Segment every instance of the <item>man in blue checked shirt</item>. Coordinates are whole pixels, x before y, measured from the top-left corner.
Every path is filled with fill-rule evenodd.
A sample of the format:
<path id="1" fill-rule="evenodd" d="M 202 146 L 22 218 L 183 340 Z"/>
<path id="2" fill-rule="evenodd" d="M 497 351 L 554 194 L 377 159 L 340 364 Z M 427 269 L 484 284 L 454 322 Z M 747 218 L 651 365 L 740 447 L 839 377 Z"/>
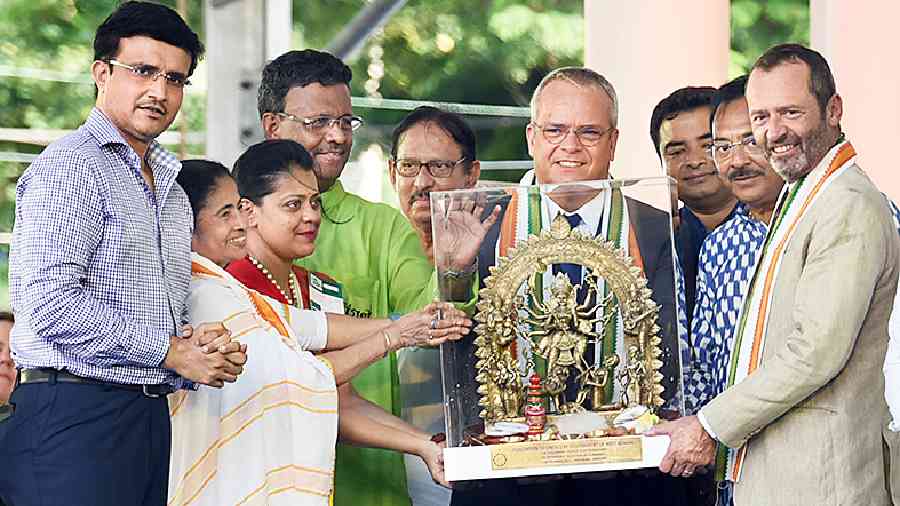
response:
<path id="1" fill-rule="evenodd" d="M 0 431 L 0 500 L 19 506 L 43 504 L 102 505 L 164 505 L 166 500 L 171 434 L 166 394 L 193 382 L 216 386 L 235 381 L 246 359 L 245 346 L 232 341 L 220 323 L 199 325 L 194 331 L 181 332 L 190 277 L 191 209 L 186 195 L 174 180 L 182 165 L 154 139 L 172 123 L 182 103 L 183 90 L 204 48 L 196 35 L 172 9 L 150 3 L 126 2 L 110 15 L 97 30 L 94 41 L 95 59 L 90 69 L 97 88 L 96 104 L 86 122 L 76 131 L 48 147 L 20 178 L 17 188 L 15 228 L 10 257 L 10 296 L 16 319 L 10 343 L 20 376 Z"/>
<path id="2" fill-rule="evenodd" d="M 697 299 L 691 329 L 692 369 L 694 373 L 689 384 L 685 384 L 687 411 L 692 414 L 724 388 L 727 364 L 730 353 L 730 340 L 747 287 L 754 270 L 757 252 L 763 242 L 772 213 L 784 181 L 770 166 L 752 134 L 744 90 L 748 78 L 741 76 L 720 87 L 713 99 L 712 131 L 713 135 L 712 156 L 721 175 L 729 181 L 739 202 L 732 216 L 704 240 L 701 250 L 697 279 Z"/>
<path id="3" fill-rule="evenodd" d="M 690 326 L 691 375 L 684 379 L 686 414 L 693 414 L 724 388 L 732 334 L 749 280 L 754 271 L 757 253 L 765 237 L 767 226 L 784 180 L 772 170 L 762 151 L 755 142 L 750 126 L 748 108 L 744 93 L 747 77 L 742 76 L 720 87 L 712 99 L 711 129 L 713 136 L 711 154 L 720 174 L 731 184 L 733 192 L 739 201 L 731 217 L 705 239 L 700 252 L 696 285 L 696 304 Z M 719 489 L 718 505 L 731 504 L 731 488 Z"/>

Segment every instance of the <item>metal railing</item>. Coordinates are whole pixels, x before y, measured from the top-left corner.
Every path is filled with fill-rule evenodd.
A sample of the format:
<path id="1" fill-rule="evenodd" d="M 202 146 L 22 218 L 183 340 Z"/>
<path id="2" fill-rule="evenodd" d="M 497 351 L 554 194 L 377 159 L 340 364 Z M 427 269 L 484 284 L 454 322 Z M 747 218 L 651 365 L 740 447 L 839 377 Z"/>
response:
<path id="1" fill-rule="evenodd" d="M 436 107 L 459 114 L 471 116 L 491 116 L 503 118 L 513 118 L 518 121 L 530 119 L 530 107 L 524 107 L 418 100 L 389 99 L 368 97 L 351 97 L 352 107 L 360 108 L 409 111 L 424 105 Z M 0 77 L 8 77 L 67 83 L 81 85 L 94 84 L 89 75 L 84 73 L 54 71 L 45 69 L 25 68 L 0 65 Z M 52 130 L 0 128 L 0 140 L 31 144 L 45 145 L 67 134 L 73 130 Z M 501 160 L 497 161 L 481 161 L 482 171 L 508 171 L 529 169 L 533 167 L 533 160 Z M 38 155 L 34 154 L 6 151 L 0 151 L 0 162 L 31 163 Z M 169 145 L 180 144 L 182 133 L 171 131 L 162 134 L 159 139 L 161 143 Z M 201 144 L 205 142 L 204 132 L 189 132 L 186 139 L 188 144 Z M 0 232 L 0 245 L 10 243 L 13 234 Z M 204 90 L 190 87 L 189 91 L 200 92 Z M 191 156 L 202 157 L 201 154 Z"/>

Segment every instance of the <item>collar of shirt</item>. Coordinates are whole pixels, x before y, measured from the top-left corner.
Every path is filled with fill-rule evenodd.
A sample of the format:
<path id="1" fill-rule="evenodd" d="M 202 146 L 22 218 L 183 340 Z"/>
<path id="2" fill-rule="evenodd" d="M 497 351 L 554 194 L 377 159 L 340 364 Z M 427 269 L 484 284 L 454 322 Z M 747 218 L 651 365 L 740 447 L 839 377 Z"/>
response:
<path id="1" fill-rule="evenodd" d="M 768 228 L 768 224 L 757 219 L 751 215 L 749 208 L 745 203 L 739 202 L 736 206 L 729 219 L 735 219 L 747 222 L 750 222 L 756 226 L 762 226 L 764 230 Z"/>
<path id="2" fill-rule="evenodd" d="M 326 191 L 322 193 L 322 199 L 328 199 L 328 201 L 338 206 L 342 200 L 347 197 L 347 193 L 342 184 L 341 180 L 336 180 L 332 186 Z"/>
<path id="3" fill-rule="evenodd" d="M 576 213 L 580 215 L 582 222 L 577 228 L 580 231 L 590 237 L 597 235 L 600 228 L 600 223 L 605 205 L 607 191 L 603 191 L 586 203 L 576 211 L 566 211 L 559 207 L 559 205 L 551 199 L 545 199 L 548 203 L 548 216 L 552 219 L 561 214 L 568 216 Z"/>
<path id="4" fill-rule="evenodd" d="M 137 176 L 141 177 L 141 159 L 131 146 L 126 141 L 119 130 L 101 110 L 95 107 L 93 108 L 85 125 L 86 130 L 92 135 L 101 147 L 117 151 L 120 156 L 124 156 L 124 160 L 128 167 L 132 169 Z M 145 158 L 153 174 L 157 200 L 160 204 L 165 201 L 169 191 L 172 187 L 181 168 L 181 162 L 170 152 L 164 148 L 154 138 L 148 145 Z"/>
<path id="5" fill-rule="evenodd" d="M 743 202 L 738 202 L 732 214 L 733 217 L 740 217 L 746 219 L 753 219 L 750 213 L 749 207 Z"/>

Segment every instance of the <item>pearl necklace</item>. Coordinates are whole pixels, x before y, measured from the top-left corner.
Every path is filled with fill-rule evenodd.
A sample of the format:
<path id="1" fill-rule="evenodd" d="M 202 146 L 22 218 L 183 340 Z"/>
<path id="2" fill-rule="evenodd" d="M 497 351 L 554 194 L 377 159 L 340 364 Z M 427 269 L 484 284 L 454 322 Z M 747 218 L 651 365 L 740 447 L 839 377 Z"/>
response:
<path id="1" fill-rule="evenodd" d="M 248 258 L 255 267 L 263 273 L 272 284 L 282 295 L 289 305 L 299 307 L 298 303 L 302 300 L 302 298 L 299 292 L 299 284 L 292 268 L 289 272 L 289 280 L 291 292 L 293 293 L 293 297 L 289 296 L 287 292 L 283 290 L 274 277 L 262 263 L 251 255 L 248 255 Z"/>

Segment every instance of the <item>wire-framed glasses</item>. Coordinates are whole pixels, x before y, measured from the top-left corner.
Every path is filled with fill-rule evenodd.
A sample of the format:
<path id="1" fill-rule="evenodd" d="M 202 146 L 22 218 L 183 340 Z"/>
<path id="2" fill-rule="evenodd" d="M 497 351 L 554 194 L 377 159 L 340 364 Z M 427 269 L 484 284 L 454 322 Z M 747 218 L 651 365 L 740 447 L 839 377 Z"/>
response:
<path id="1" fill-rule="evenodd" d="M 575 128 L 567 125 L 555 124 L 540 125 L 532 122 L 532 126 L 540 131 L 545 139 L 552 144 L 557 145 L 562 143 L 571 131 L 583 146 L 589 147 L 598 144 L 605 135 L 614 129 L 614 127 L 610 127 L 604 130 L 588 125 Z"/>
<path id="2" fill-rule="evenodd" d="M 756 139 L 752 136 L 748 136 L 737 142 L 714 141 L 709 150 L 710 155 L 717 164 L 721 164 L 726 162 L 731 159 L 739 148 L 743 148 L 748 155 L 755 156 L 759 156 L 763 154 L 763 148 L 757 144 Z"/>
<path id="3" fill-rule="evenodd" d="M 155 66 L 143 64 L 133 65 L 126 64 L 114 59 L 111 59 L 106 62 L 111 66 L 123 68 L 129 70 L 131 74 L 142 80 L 151 81 L 156 81 L 159 77 L 163 77 L 168 85 L 177 88 L 181 88 L 192 84 L 186 75 L 178 72 L 164 72 Z"/>
<path id="4" fill-rule="evenodd" d="M 300 123 L 308 131 L 312 133 L 321 133 L 337 124 L 342 131 L 354 131 L 361 127 L 364 122 L 361 117 L 350 115 L 345 115 L 338 117 L 324 115 L 308 117 L 301 117 L 282 112 L 277 115 L 294 122 Z"/>

